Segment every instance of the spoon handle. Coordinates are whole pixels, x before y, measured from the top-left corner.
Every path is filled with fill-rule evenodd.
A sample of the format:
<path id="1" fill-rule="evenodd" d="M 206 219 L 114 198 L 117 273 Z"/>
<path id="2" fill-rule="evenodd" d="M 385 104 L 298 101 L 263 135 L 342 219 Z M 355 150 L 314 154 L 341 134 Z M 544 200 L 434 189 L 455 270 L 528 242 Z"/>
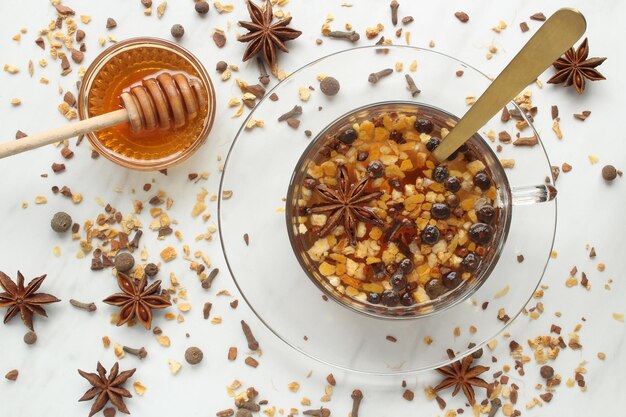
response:
<path id="1" fill-rule="evenodd" d="M 586 22 L 584 16 L 577 10 L 569 8 L 562 8 L 555 12 L 538 30 L 460 120 L 436 149 L 433 153 L 437 160 L 442 161 L 447 158 L 482 127 L 510 101 L 526 87 L 531 83 L 580 38 L 586 29 Z"/>

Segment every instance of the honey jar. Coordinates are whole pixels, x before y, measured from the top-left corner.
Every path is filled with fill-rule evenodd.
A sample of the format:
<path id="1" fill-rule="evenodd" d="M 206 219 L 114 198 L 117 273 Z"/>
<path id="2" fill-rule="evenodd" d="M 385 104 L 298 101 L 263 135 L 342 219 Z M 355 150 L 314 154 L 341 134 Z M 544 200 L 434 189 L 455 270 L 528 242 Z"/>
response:
<path id="1" fill-rule="evenodd" d="M 197 80 L 206 95 L 206 99 L 195 117 L 188 119 L 184 125 L 179 127 L 159 128 L 134 132 L 128 123 L 118 125 L 88 134 L 88 139 L 95 150 L 108 159 L 124 167 L 143 171 L 160 170 L 179 163 L 190 157 L 205 141 L 212 127 L 215 116 L 215 90 L 208 74 L 198 59 L 189 52 L 175 43 L 155 38 L 134 38 L 117 43 L 101 53 L 88 68 L 81 84 L 78 103 L 78 112 L 81 119 L 92 117 L 123 108 L 119 98 L 121 93 L 141 83 L 145 78 L 155 76 L 163 72 L 182 74 L 191 79 Z"/>

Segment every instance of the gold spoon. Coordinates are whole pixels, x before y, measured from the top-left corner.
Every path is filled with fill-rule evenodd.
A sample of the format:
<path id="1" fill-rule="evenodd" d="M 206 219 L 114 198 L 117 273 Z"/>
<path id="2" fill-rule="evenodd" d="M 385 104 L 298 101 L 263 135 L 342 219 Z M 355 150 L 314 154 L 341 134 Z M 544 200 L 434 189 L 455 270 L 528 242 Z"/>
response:
<path id="1" fill-rule="evenodd" d="M 531 38 L 459 121 L 433 153 L 437 160 L 444 161 L 470 138 L 509 102 L 513 99 L 527 86 L 531 83 L 580 38 L 586 29 L 586 22 L 584 16 L 577 10 L 569 8 L 562 8 L 554 13 Z"/>

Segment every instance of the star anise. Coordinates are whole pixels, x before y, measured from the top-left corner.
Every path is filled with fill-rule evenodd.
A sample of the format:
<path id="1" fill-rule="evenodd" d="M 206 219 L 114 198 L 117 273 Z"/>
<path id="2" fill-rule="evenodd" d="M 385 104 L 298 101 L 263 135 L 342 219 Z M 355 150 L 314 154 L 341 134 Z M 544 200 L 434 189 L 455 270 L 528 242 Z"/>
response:
<path id="1" fill-rule="evenodd" d="M 488 383 L 482 379 L 477 377 L 481 374 L 489 370 L 489 367 L 479 365 L 471 367 L 474 358 L 470 354 L 464 358 L 449 365 L 444 367 L 438 368 L 435 370 L 445 377 L 442 382 L 437 385 L 434 389 L 435 392 L 453 387 L 452 397 L 454 396 L 462 389 L 470 404 L 474 405 L 476 401 L 473 387 L 488 388 Z M 454 356 L 449 353 L 449 356 L 454 357 Z"/>
<path id="2" fill-rule="evenodd" d="M 147 280 L 145 276 L 137 283 L 130 277 L 123 273 L 118 273 L 118 285 L 123 292 L 114 294 L 102 301 L 105 303 L 121 307 L 117 324 L 119 327 L 136 317 L 143 326 L 147 329 L 151 329 L 152 313 L 152 309 L 162 309 L 171 305 L 168 299 L 161 295 L 160 280 L 158 280 L 146 288 Z"/>
<path id="3" fill-rule="evenodd" d="M 30 281 L 28 285 L 24 288 L 24 277 L 18 270 L 17 275 L 17 283 L 13 282 L 6 274 L 0 271 L 0 285 L 6 292 L 0 293 L 0 307 L 9 307 L 4 318 L 5 324 L 15 316 L 19 312 L 23 323 L 31 330 L 33 330 L 33 314 L 37 314 L 42 316 L 47 317 L 46 312 L 42 306 L 48 304 L 61 301 L 50 294 L 40 293 L 36 293 L 46 277 L 45 274 Z"/>
<path id="4" fill-rule="evenodd" d="M 308 208 L 308 212 L 313 214 L 330 212 L 326 223 L 319 232 L 319 236 L 324 236 L 331 231 L 342 222 L 346 233 L 349 237 L 351 244 L 355 246 L 357 242 L 356 235 L 357 221 L 360 220 L 380 227 L 384 226 L 384 222 L 377 216 L 372 209 L 372 208 L 362 205 L 381 196 L 384 192 L 380 191 L 373 192 L 368 194 L 364 194 L 369 178 L 366 176 L 355 184 L 351 184 L 346 166 L 341 165 L 338 170 L 337 184 L 334 188 L 326 184 L 320 184 L 315 187 L 315 191 L 326 203 Z"/>
<path id="5" fill-rule="evenodd" d="M 576 50 L 572 47 L 563 56 L 556 60 L 553 64 L 557 71 L 548 81 L 548 83 L 557 84 L 562 83 L 566 86 L 574 85 L 578 93 L 581 95 L 585 87 L 585 77 L 591 81 L 602 80 L 606 78 L 600 73 L 595 68 L 604 62 L 606 58 L 588 58 L 589 51 L 587 38 L 586 37 Z"/>
<path id="6" fill-rule="evenodd" d="M 285 52 L 289 52 L 284 42 L 295 39 L 300 36 L 303 32 L 287 27 L 292 19 L 290 16 L 280 20 L 272 25 L 273 18 L 272 5 L 270 0 L 266 0 L 263 10 L 259 5 L 247 0 L 247 7 L 252 22 L 240 21 L 239 24 L 250 32 L 238 38 L 239 42 L 249 42 L 243 57 L 243 61 L 247 61 L 258 53 L 262 52 L 263 57 L 274 73 L 277 69 L 277 48 Z"/>
<path id="7" fill-rule="evenodd" d="M 116 362 L 113 366 L 107 378 L 107 371 L 98 361 L 97 366 L 97 374 L 93 373 L 88 373 L 78 369 L 79 374 L 89 382 L 93 386 L 78 401 L 87 401 L 96 398 L 90 410 L 89 417 L 102 410 L 109 401 L 116 406 L 119 411 L 126 414 L 130 414 L 124 402 L 123 397 L 130 398 L 132 397 L 131 393 L 123 387 L 126 381 L 135 373 L 136 369 L 127 370 L 119 373 L 119 364 Z"/>

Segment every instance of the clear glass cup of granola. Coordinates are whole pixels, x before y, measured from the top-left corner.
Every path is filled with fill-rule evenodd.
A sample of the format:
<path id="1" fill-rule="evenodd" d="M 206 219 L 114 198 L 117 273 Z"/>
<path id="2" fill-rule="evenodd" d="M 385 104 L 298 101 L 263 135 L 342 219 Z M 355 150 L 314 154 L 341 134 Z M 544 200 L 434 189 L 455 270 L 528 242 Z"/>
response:
<path id="1" fill-rule="evenodd" d="M 459 119 L 440 109 L 422 104 L 395 101 L 367 105 L 341 117 L 320 133 L 307 148 L 295 168 L 287 197 L 286 218 L 289 236 L 296 257 L 311 280 L 330 298 L 355 311 L 382 318 L 409 319 L 437 313 L 467 298 L 488 278 L 498 260 L 510 226 L 512 205 L 546 202 L 556 197 L 556 190 L 548 184 L 510 188 L 502 162 L 478 133 L 445 162 L 439 163 L 431 154 Z"/>
<path id="2" fill-rule="evenodd" d="M 219 231 L 227 264 L 245 300 L 268 328 L 291 347 L 319 361 L 345 369 L 373 374 L 397 374 L 435 368 L 449 363 L 448 349 L 461 356 L 474 352 L 505 329 L 526 307 L 538 286 L 550 256 L 556 225 L 556 204 L 551 165 L 532 122 L 534 107 L 529 93 L 523 94 L 480 130 L 454 160 L 438 165 L 430 158 L 430 151 L 489 84 L 489 77 L 457 59 L 429 50 L 403 46 L 372 46 L 339 52 L 312 62 L 291 74 L 266 95 L 243 123 L 226 160 L 220 191 L 233 191 L 229 199 L 219 201 Z M 325 75 L 338 79 L 341 90 L 330 97 L 320 91 L 319 80 Z M 372 84 L 372 74 L 387 68 L 392 70 Z M 310 98 L 298 100 L 300 92 L 312 85 Z M 407 74 L 422 91 L 407 89 Z"/>

